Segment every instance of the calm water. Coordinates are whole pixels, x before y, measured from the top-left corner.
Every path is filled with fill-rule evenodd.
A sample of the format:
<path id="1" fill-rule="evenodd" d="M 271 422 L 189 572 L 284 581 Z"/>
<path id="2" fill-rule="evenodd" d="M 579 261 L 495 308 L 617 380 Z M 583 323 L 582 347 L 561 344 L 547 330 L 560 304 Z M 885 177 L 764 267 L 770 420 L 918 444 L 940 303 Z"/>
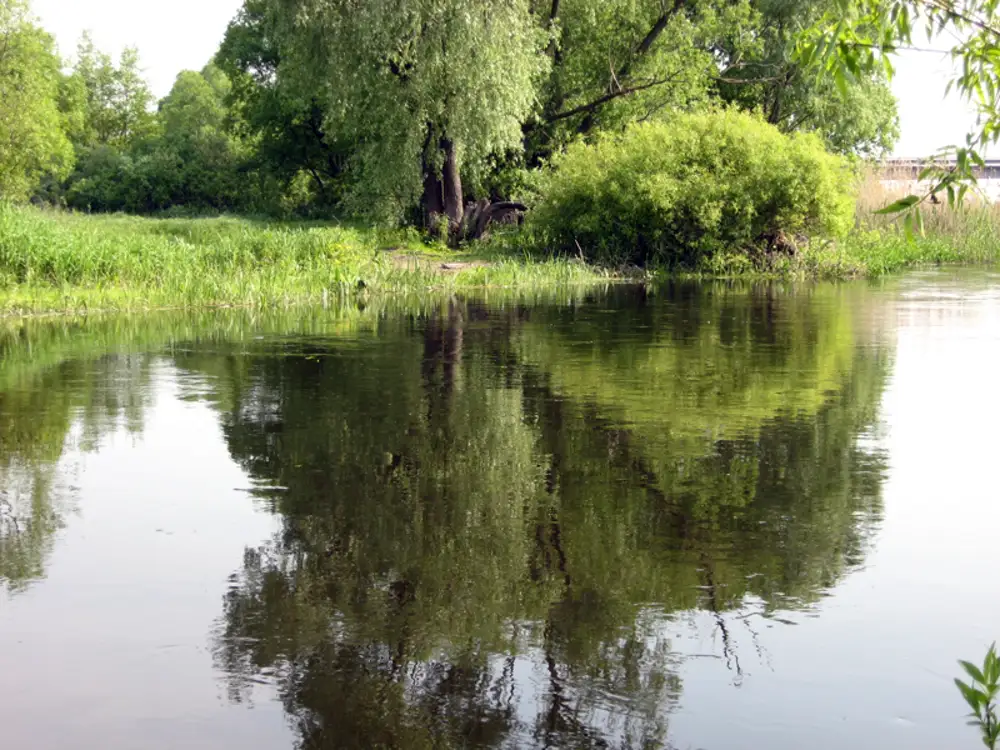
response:
<path id="1" fill-rule="evenodd" d="M 0 323 L 0 726 L 4 747 L 28 749 L 490 747 L 919 750 L 978 746 L 952 682 L 958 658 L 977 658 L 1000 633 L 1000 585 L 996 557 L 1000 510 L 1000 275 L 926 273 L 874 286 L 677 286 L 653 291 L 623 288 L 532 299 L 456 299 L 425 307 L 107 319 L 78 322 Z"/>

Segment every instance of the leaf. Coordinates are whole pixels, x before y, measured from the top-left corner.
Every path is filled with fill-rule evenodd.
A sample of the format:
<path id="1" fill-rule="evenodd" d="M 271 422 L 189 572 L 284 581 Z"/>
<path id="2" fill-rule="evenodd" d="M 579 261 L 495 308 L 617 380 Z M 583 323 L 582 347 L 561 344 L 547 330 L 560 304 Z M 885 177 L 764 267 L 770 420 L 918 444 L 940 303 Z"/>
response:
<path id="1" fill-rule="evenodd" d="M 985 685 L 987 682 L 985 677 L 978 667 L 970 662 L 960 660 L 959 663 L 970 677 L 981 685 Z"/>
<path id="2" fill-rule="evenodd" d="M 834 80 L 838 90 L 842 96 L 846 97 L 848 94 L 848 82 L 846 72 L 842 66 L 838 65 L 834 70 Z"/>
<path id="3" fill-rule="evenodd" d="M 979 698 L 979 694 L 970 686 L 955 677 L 954 682 L 968 704 L 978 716 L 981 705 Z"/>
<path id="4" fill-rule="evenodd" d="M 995 641 L 988 651 L 986 657 L 986 663 L 992 666 L 995 674 L 1000 678 L 1000 657 L 997 652 Z"/>
<path id="5" fill-rule="evenodd" d="M 883 68 L 888 79 L 891 80 L 894 78 L 896 70 L 892 63 L 891 58 L 887 55 L 883 55 L 882 60 Z"/>
<path id="6" fill-rule="evenodd" d="M 829 60 L 837 46 L 837 44 L 842 35 L 845 28 L 845 22 L 842 18 L 838 23 L 831 35 L 829 40 L 823 53 L 822 58 L 825 61 Z"/>
<path id="7" fill-rule="evenodd" d="M 921 170 L 918 176 L 918 181 L 924 181 L 929 177 L 938 173 L 940 169 L 934 165 L 930 165 Z"/>
<path id="8" fill-rule="evenodd" d="M 888 206 L 874 212 L 875 214 L 884 215 L 899 213 L 905 211 L 920 202 L 920 199 L 917 195 L 910 195 L 896 201 Z"/>

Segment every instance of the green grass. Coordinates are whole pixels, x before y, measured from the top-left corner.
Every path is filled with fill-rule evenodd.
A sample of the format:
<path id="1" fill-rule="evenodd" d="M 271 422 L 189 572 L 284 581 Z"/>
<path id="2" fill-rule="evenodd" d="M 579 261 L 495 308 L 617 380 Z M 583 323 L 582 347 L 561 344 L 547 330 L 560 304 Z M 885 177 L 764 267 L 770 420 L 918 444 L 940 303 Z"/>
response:
<path id="1" fill-rule="evenodd" d="M 922 237 L 906 238 L 900 231 L 870 230 L 866 232 L 857 232 L 849 238 L 843 251 L 862 271 L 865 276 L 879 276 L 913 267 L 933 265 L 974 265 L 993 266 L 1000 263 L 1000 236 L 993 233 L 962 234 L 951 236 L 935 233 L 929 233 Z"/>
<path id="2" fill-rule="evenodd" d="M 856 213 L 857 223 L 855 230 L 836 252 L 844 261 L 856 267 L 858 275 L 879 276 L 911 267 L 934 265 L 995 265 L 1000 263 L 1000 207 L 983 196 L 972 194 L 962 204 L 952 208 L 943 203 L 935 206 L 926 201 L 920 208 L 924 232 L 911 238 L 906 237 L 901 227 L 901 217 L 878 215 L 876 211 L 903 197 L 907 191 L 888 190 L 872 172 L 861 185 Z"/>
<path id="3" fill-rule="evenodd" d="M 949 230 L 933 227 L 926 229 L 924 234 L 907 237 L 900 227 L 894 225 L 872 226 L 867 224 L 856 228 L 841 242 L 817 242 L 802 248 L 793 255 L 777 255 L 754 260 L 741 253 L 719 254 L 688 275 L 705 278 L 740 277 L 823 279 L 875 278 L 910 268 L 945 265 L 984 266 L 1000 266 L 1000 219 L 995 224 L 981 219 Z"/>
<path id="4" fill-rule="evenodd" d="M 695 270 L 630 274 L 596 268 L 575 260 L 541 256 L 519 249 L 532 243 L 518 233 L 507 233 L 462 252 L 424 243 L 415 230 L 383 230 L 328 223 L 284 223 L 232 217 L 155 219 L 116 215 L 92 216 L 0 204 L 0 315 L 225 307 L 270 308 L 331 304 L 347 299 L 436 294 L 467 290 L 552 288 L 605 282 L 631 275 L 636 280 L 667 276 L 837 279 L 879 276 L 910 267 L 947 264 L 990 265 L 1000 264 L 1000 210 L 980 204 L 953 211 L 937 208 L 927 212 L 925 236 L 908 239 L 897 225 L 859 209 L 864 219 L 844 242 L 813 243 L 793 254 L 752 259 L 739 252 L 718 254 Z M 442 269 L 442 265 L 461 264 L 460 270 Z"/>
<path id="5" fill-rule="evenodd" d="M 288 224 L 227 217 L 211 219 L 153 219 L 114 215 L 93 216 L 0 205 L 0 314 L 107 310 L 114 311 L 221 306 L 244 307 L 282 307 L 300 304 L 319 304 L 358 294 L 403 293 L 493 287 L 580 284 L 606 279 L 609 274 L 566 260 L 530 260 L 482 247 L 477 253 L 453 253 L 441 247 L 425 246 L 415 231 L 366 229 L 332 224 Z M 441 271 L 443 261 L 476 263 L 456 272 Z"/>

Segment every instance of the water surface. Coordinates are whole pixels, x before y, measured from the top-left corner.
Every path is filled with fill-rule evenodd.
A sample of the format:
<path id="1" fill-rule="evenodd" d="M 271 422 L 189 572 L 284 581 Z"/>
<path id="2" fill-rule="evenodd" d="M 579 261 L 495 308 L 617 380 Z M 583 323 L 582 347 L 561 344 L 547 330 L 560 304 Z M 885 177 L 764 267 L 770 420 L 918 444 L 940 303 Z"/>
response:
<path id="1" fill-rule="evenodd" d="M 1000 422 L 1000 275 L 934 271 L 875 285 L 675 285 L 654 289 L 622 287 L 527 297 L 505 295 L 279 313 L 222 313 L 0 323 L 0 728 L 10 747 L 191 748 L 549 747 L 843 749 L 976 747 L 952 682 L 957 658 L 976 658 L 999 633 L 1000 590 L 994 554 L 999 517 L 995 426 Z"/>

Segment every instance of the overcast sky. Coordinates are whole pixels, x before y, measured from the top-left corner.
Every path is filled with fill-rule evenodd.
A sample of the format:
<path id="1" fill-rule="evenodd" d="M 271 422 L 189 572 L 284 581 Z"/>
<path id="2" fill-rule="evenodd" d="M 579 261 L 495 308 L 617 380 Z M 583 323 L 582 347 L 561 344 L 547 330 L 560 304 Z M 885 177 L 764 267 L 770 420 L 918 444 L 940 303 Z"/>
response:
<path id="1" fill-rule="evenodd" d="M 228 24 L 242 4 L 242 0 L 172 0 L 155 2 L 151 0 L 31 0 L 35 14 L 40 17 L 43 27 L 55 35 L 62 55 L 68 57 L 74 54 L 81 34 L 90 29 L 98 48 L 116 55 L 126 46 L 136 46 L 155 95 L 160 98 L 169 93 L 177 74 L 184 69 L 200 70 L 216 51 Z"/>
<path id="2" fill-rule="evenodd" d="M 157 97 L 168 93 L 178 72 L 185 69 L 200 69 L 215 52 L 228 23 L 242 4 L 242 0 L 173 0 L 169 3 L 146 0 L 33 0 L 33 7 L 47 29 L 55 35 L 64 56 L 73 54 L 82 31 L 90 29 L 99 48 L 117 54 L 124 46 L 137 45 L 147 76 Z M 962 141 L 973 119 L 969 109 L 954 95 L 945 100 L 942 95 L 953 63 L 941 55 L 913 52 L 903 53 L 898 62 L 894 89 L 900 103 L 902 138 L 896 149 L 897 156 L 927 156 L 939 147 Z"/>

